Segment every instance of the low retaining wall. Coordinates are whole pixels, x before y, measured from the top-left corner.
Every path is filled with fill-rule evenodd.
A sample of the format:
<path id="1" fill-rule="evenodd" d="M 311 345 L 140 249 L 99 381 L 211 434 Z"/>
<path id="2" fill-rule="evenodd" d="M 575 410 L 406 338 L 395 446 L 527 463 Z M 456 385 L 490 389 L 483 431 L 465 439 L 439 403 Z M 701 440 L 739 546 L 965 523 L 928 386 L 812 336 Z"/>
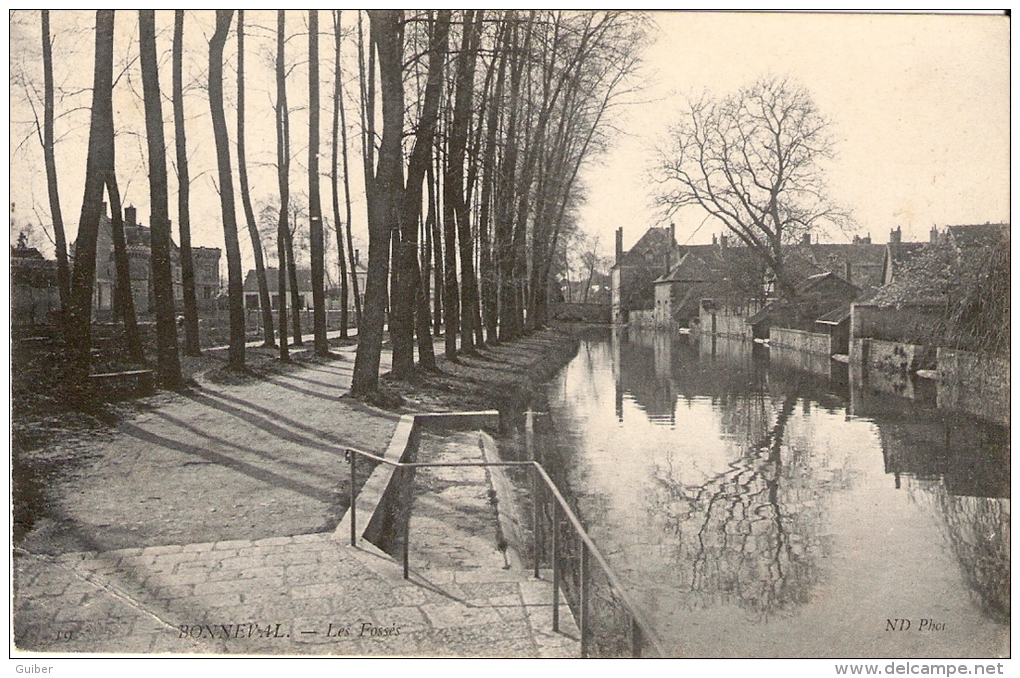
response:
<path id="1" fill-rule="evenodd" d="M 603 304 L 552 302 L 549 305 L 549 315 L 550 319 L 566 322 L 581 322 L 593 324 L 612 324 L 612 309 L 609 305 Z"/>
<path id="2" fill-rule="evenodd" d="M 701 307 L 699 318 L 700 332 L 712 335 L 739 338 L 749 340 L 753 339 L 753 332 L 751 326 L 747 324 L 747 317 L 743 315 L 733 315 L 722 313 L 713 313 Z"/>
<path id="3" fill-rule="evenodd" d="M 900 304 L 894 307 L 882 307 L 871 304 L 854 303 L 851 308 L 851 337 L 869 337 L 884 341 L 909 343 L 926 341 L 930 338 L 938 335 L 938 318 L 941 311 L 941 307 L 923 304 Z"/>
<path id="4" fill-rule="evenodd" d="M 628 323 L 631 327 L 646 328 L 654 328 L 656 323 L 654 310 L 634 310 L 629 312 L 628 319 Z"/>
<path id="5" fill-rule="evenodd" d="M 937 403 L 939 408 L 957 409 L 1006 426 L 1010 426 L 1010 361 L 1006 358 L 953 349 L 939 348 L 937 354 L 937 372 L 938 376 Z"/>
<path id="6" fill-rule="evenodd" d="M 391 482 L 397 468 L 389 464 L 379 463 L 365 482 L 356 498 L 355 504 L 357 516 L 356 541 L 359 547 L 382 553 L 376 545 L 396 521 L 399 504 L 399 494 L 403 489 L 400 483 Z M 391 462 L 404 462 L 411 461 L 420 441 L 421 430 L 426 427 L 443 427 L 457 429 L 484 429 L 498 431 L 500 423 L 499 411 L 487 410 L 478 412 L 422 414 L 402 416 L 386 450 L 381 456 Z M 352 517 L 350 507 L 334 532 L 333 539 L 349 544 Z M 368 459 L 360 458 L 358 463 L 368 463 Z"/>
<path id="7" fill-rule="evenodd" d="M 853 338 L 850 343 L 850 362 L 863 365 L 870 369 L 890 373 L 911 374 L 920 369 L 934 368 L 935 352 L 933 348 L 919 345 L 885 341 L 871 338 Z"/>
<path id="8" fill-rule="evenodd" d="M 789 328 L 771 327 L 769 337 L 769 343 L 771 347 L 777 346 L 807 353 L 828 356 L 832 355 L 830 336 L 826 334 L 814 333 Z"/>
<path id="9" fill-rule="evenodd" d="M 770 339 L 769 354 L 769 364 L 793 369 L 826 377 L 831 377 L 831 365 L 832 361 L 830 355 L 791 348 L 781 345 L 774 345 Z"/>

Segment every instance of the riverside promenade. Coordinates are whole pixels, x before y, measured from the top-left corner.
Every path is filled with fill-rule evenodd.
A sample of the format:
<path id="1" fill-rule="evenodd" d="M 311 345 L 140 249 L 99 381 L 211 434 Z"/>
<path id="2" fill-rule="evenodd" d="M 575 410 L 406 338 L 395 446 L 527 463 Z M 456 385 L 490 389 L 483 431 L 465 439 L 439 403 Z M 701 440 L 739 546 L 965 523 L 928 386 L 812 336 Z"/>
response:
<path id="1" fill-rule="evenodd" d="M 51 541 L 31 536 L 14 551 L 14 652 L 57 653 L 522 657 L 579 657 L 579 636 L 568 613 L 561 613 L 562 632 L 552 632 L 552 587 L 548 577 L 534 579 L 529 570 L 484 565 L 485 561 L 413 564 L 405 581 L 400 564 L 376 550 L 350 547 L 342 536 L 313 526 L 335 501 L 335 486 L 345 470 L 342 442 L 376 450 L 397 423 L 357 404 L 346 426 L 338 397 L 350 384 L 354 348 L 347 348 L 339 360 L 248 385 L 227 387 L 201 382 L 200 397 L 171 398 L 152 412 L 133 417 L 110 435 L 83 444 L 81 454 L 91 465 L 80 475 L 82 497 L 60 507 L 72 527 L 53 526 Z M 200 526 L 201 513 L 180 516 L 176 531 L 174 514 L 146 508 L 171 492 L 196 493 L 208 520 Z M 216 501 L 216 490 L 247 484 L 260 506 Z M 144 545 L 120 548 L 116 531 L 134 530 Z M 131 465 L 166 466 L 166 474 L 124 474 Z M 125 516 L 140 509 L 150 511 L 133 528 Z M 372 428 L 358 418 L 376 419 L 377 428 L 358 439 L 358 429 Z M 231 539 L 231 524 L 247 536 Z M 203 475 L 179 476 L 184 466 Z M 44 543 L 60 543 L 61 549 L 35 548 Z M 287 514 L 303 512 L 313 518 L 302 520 Z M 202 535 L 197 539 L 180 539 L 184 534 Z"/>

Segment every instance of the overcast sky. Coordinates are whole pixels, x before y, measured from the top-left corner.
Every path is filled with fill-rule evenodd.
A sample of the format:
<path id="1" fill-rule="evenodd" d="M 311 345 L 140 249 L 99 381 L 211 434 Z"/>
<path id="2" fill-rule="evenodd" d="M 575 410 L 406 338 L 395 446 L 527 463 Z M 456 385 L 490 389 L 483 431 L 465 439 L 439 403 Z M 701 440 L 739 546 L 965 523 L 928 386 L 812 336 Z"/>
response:
<path id="1" fill-rule="evenodd" d="M 622 225 L 627 248 L 649 227 L 670 222 L 653 207 L 648 174 L 654 146 L 664 141 L 686 95 L 704 92 L 724 94 L 767 74 L 792 77 L 810 91 L 822 113 L 832 120 L 839 155 L 829 173 L 832 195 L 855 213 L 861 232 L 885 243 L 890 229 L 901 225 L 905 239 L 926 239 L 931 225 L 1009 221 L 1009 21 L 992 16 L 765 14 L 655 12 L 642 77 L 647 84 L 641 103 L 629 107 L 614 147 L 582 174 L 590 191 L 579 223 L 600 238 L 603 253 L 612 253 L 614 230 Z M 276 197 L 272 108 L 274 87 L 267 55 L 273 50 L 273 34 L 257 25 L 274 26 L 274 13 L 249 12 L 248 146 L 256 208 Z M 189 145 L 192 155 L 194 244 L 223 246 L 218 202 L 213 183 L 215 161 L 205 93 L 197 84 L 189 94 Z M 148 223 L 142 109 L 131 89 L 140 90 L 135 63 L 117 85 L 118 166 L 126 203 L 135 203 L 141 219 Z M 35 214 L 49 215 L 38 143 L 28 142 L 15 152 L 31 114 L 18 102 L 25 97 L 12 83 L 12 200 L 18 202 L 18 220 L 36 220 Z M 68 133 L 57 150 L 65 225 L 73 239 L 80 210 L 88 113 L 84 109 L 59 122 L 57 134 Z M 53 12 L 54 32 L 77 26 L 77 34 L 58 34 L 55 52 L 58 74 L 68 86 L 91 86 L 93 12 Z M 203 82 L 212 13 L 188 11 L 188 70 L 196 82 Z M 11 21 L 12 70 L 24 52 L 31 71 L 38 48 L 38 13 L 27 14 L 24 25 Z M 693 208 L 675 217 L 679 242 L 705 243 L 722 228 Z M 305 191 L 306 119 L 300 110 L 293 116 L 294 188 Z M 332 20 L 327 10 L 320 17 L 324 109 L 331 93 Z M 137 53 L 137 12 L 117 12 L 117 54 Z M 158 12 L 159 47 L 164 56 L 160 87 L 170 94 L 169 52 L 172 12 Z M 299 107 L 307 89 L 307 72 L 300 63 L 290 75 L 290 105 Z M 366 243 L 364 206 L 359 200 L 354 217 L 356 241 Z M 293 37 L 287 47 L 295 62 L 307 48 L 306 36 Z M 306 12 L 289 13 L 288 31 L 304 32 Z M 174 137 L 169 100 L 163 101 L 168 145 Z M 171 217 L 177 224 L 174 170 L 170 164 Z M 323 110 L 323 143 L 326 150 L 331 110 Z M 90 95 L 80 95 L 64 104 L 88 107 Z M 233 73 L 227 68 L 228 107 L 232 107 Z M 231 36 L 225 59 L 232 65 L 237 45 Z M 324 204 L 328 206 L 328 183 L 322 182 Z M 346 12 L 345 25 L 353 26 L 354 12 Z M 828 234 L 829 242 L 847 238 L 843 234 Z M 233 141 L 233 110 L 227 112 Z M 360 167 L 359 156 L 352 155 L 352 167 Z M 41 65 L 33 66 L 41 83 Z M 353 188 L 360 194 L 360 175 Z"/>
<path id="2" fill-rule="evenodd" d="M 622 225 L 627 248 L 649 227 L 670 222 L 651 205 L 647 170 L 655 143 L 661 143 L 687 94 L 705 91 L 727 94 L 765 74 L 792 77 L 808 89 L 822 113 L 832 120 L 838 155 L 829 172 L 831 194 L 854 211 L 862 236 L 870 232 L 875 242 L 886 242 L 891 228 L 902 226 L 904 239 L 926 239 L 931 225 L 1009 221 L 1009 20 L 1002 17 L 970 16 L 690 13 L 658 12 L 652 15 L 660 30 L 646 57 L 651 103 L 631 107 L 627 128 L 633 136 L 619 139 L 615 149 L 585 175 L 591 190 L 581 222 L 604 241 L 606 253 L 612 251 L 613 231 Z M 675 218 L 679 242 L 707 243 L 722 227 L 710 220 L 695 234 L 705 214 L 693 207 Z"/>

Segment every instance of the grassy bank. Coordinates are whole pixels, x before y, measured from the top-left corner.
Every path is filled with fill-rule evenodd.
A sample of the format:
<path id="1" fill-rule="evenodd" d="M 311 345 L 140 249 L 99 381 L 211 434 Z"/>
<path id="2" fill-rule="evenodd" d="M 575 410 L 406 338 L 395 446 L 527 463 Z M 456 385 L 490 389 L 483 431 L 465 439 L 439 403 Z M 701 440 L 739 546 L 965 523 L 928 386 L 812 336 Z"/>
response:
<path id="1" fill-rule="evenodd" d="M 454 361 L 440 357 L 438 373 L 420 372 L 411 382 L 396 382 L 387 376 L 382 379 L 383 387 L 400 395 L 407 409 L 421 412 L 496 409 L 506 418 L 526 408 L 537 386 L 552 378 L 576 353 L 579 343 L 573 334 L 562 329 L 554 328 L 542 330 L 512 342 L 483 348 L 473 354 L 461 355 Z"/>

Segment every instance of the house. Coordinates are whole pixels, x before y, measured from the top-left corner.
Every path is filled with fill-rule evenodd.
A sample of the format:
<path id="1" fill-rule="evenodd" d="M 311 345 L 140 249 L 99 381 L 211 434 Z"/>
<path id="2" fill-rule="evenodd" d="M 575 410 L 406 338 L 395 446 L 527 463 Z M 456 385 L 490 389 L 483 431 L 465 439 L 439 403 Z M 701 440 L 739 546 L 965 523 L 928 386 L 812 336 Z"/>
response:
<path id="1" fill-rule="evenodd" d="M 297 268 L 297 275 L 299 302 L 299 310 L 313 308 L 311 273 L 310 268 Z M 243 285 L 245 308 L 249 310 L 258 310 L 260 306 L 258 282 L 255 270 L 248 270 Z M 279 269 L 275 267 L 266 267 L 267 285 L 270 294 L 271 308 L 276 309 L 279 303 L 278 284 Z M 360 262 L 359 251 L 355 250 L 355 273 L 357 277 L 362 305 L 364 301 L 365 287 L 367 283 L 367 268 Z M 340 288 L 338 283 L 330 286 L 326 291 L 326 306 L 328 310 L 340 309 Z M 355 308 L 353 290 L 349 286 L 348 309 L 352 313 Z M 287 305 L 291 305 L 291 291 L 287 290 Z"/>
<path id="2" fill-rule="evenodd" d="M 747 319 L 747 323 L 751 325 L 754 338 L 770 338 L 770 328 L 781 328 L 812 332 L 816 331 L 816 321 L 824 317 L 831 322 L 839 321 L 841 308 L 849 306 L 860 294 L 860 288 L 828 270 L 805 278 L 795 286 L 793 298 L 789 300 L 779 300 L 769 303 L 760 311 Z"/>
<path id="3" fill-rule="evenodd" d="M 660 328 L 689 327 L 692 321 L 698 319 L 700 299 L 712 296 L 711 291 L 718 278 L 717 271 L 713 270 L 706 261 L 706 256 L 696 252 L 687 252 L 681 258 L 679 263 L 667 274 L 662 276 L 654 281 L 655 304 L 654 313 L 655 326 Z"/>
<path id="4" fill-rule="evenodd" d="M 60 310 L 60 298 L 57 283 L 56 260 L 46 260 L 37 248 L 28 247 L 22 236 L 16 247 L 12 246 L 10 254 L 11 312 L 11 321 L 13 325 L 45 324 L 48 320 L 50 313 Z"/>
<path id="5" fill-rule="evenodd" d="M 307 268 L 298 268 L 296 272 L 299 302 L 299 310 L 312 307 L 312 293 L 311 270 Z M 260 306 L 258 280 L 255 270 L 248 270 L 243 285 L 244 297 L 246 310 L 258 310 Z M 279 305 L 279 269 L 275 267 L 266 267 L 267 284 L 272 309 L 277 309 Z M 287 303 L 290 308 L 292 298 L 289 288 L 290 281 L 288 277 Z"/>
<path id="6" fill-rule="evenodd" d="M 614 323 L 627 323 L 633 311 L 647 311 L 650 316 L 655 306 L 654 281 L 665 273 L 679 260 L 679 251 L 675 239 L 675 228 L 672 224 L 668 227 L 650 227 L 630 250 L 624 252 L 622 245 L 623 239 L 623 229 L 619 228 L 616 233 L 616 257 L 612 271 L 611 294 L 612 316 Z"/>
<path id="7" fill-rule="evenodd" d="M 947 313 L 956 314 L 961 321 L 965 315 L 994 334 L 994 328 L 1004 322 L 995 315 L 1008 308 L 1008 277 L 997 273 L 999 267 L 1008 269 L 1009 243 L 1009 224 L 979 224 L 947 226 L 941 233 L 934 227 L 927 243 L 892 243 L 888 245 L 883 271 L 884 285 L 855 304 L 853 336 L 915 345 L 934 344 L 936 338 L 945 339 Z M 964 288 L 969 288 L 975 297 L 965 308 Z M 961 335 L 957 340 L 969 341 Z"/>
<path id="8" fill-rule="evenodd" d="M 822 272 L 829 272 L 864 291 L 874 290 L 883 284 L 883 273 L 888 246 L 880 244 L 872 244 L 870 236 L 854 236 L 851 243 L 824 243 L 812 242 L 810 234 L 804 234 L 800 241 L 784 248 L 784 265 L 787 276 L 792 280 L 797 281 Z M 890 233 L 890 241 L 898 241 L 898 229 Z"/>
<path id="9" fill-rule="evenodd" d="M 129 206 L 124 209 L 123 226 L 129 266 L 133 304 L 137 313 L 150 313 L 154 311 L 154 291 L 151 276 L 151 229 L 137 222 L 137 212 L 135 207 Z M 112 311 L 115 303 L 115 290 L 117 278 L 113 240 L 113 226 L 104 201 L 98 232 L 93 309 L 97 311 Z M 216 309 L 216 299 L 219 293 L 219 263 L 221 252 L 219 248 L 192 247 L 197 306 L 200 311 L 211 311 Z M 183 307 L 183 284 L 179 247 L 171 240 L 171 270 L 175 306 L 179 309 Z M 71 257 L 75 252 L 72 244 Z"/>
<path id="10" fill-rule="evenodd" d="M 680 246 L 680 261 L 675 267 L 655 281 L 655 318 L 657 327 L 691 327 L 698 324 L 703 300 L 710 300 L 716 309 L 724 308 L 734 312 L 747 313 L 749 309 L 757 310 L 761 300 L 764 267 L 751 249 L 741 246 L 731 247 L 725 234 L 717 238 L 713 237 L 713 245 Z"/>

